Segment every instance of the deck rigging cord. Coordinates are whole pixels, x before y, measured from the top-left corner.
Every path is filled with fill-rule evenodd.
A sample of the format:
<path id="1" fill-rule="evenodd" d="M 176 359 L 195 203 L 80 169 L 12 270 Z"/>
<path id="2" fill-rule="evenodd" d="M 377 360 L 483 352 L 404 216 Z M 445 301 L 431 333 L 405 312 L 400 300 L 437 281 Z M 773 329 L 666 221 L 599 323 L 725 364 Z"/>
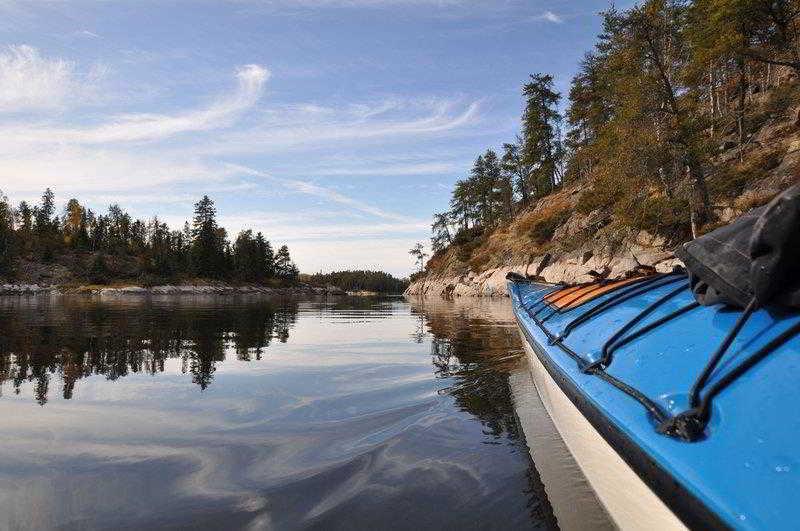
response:
<path id="1" fill-rule="evenodd" d="M 685 290 L 686 286 L 682 285 L 663 296 L 651 304 L 615 332 L 606 342 L 602 348 L 600 358 L 585 368 L 584 371 L 599 367 L 600 368 L 607 369 L 612 360 L 613 348 L 615 347 L 615 343 L 624 338 L 625 333 L 627 332 L 642 320 L 666 302 Z"/>
<path id="2" fill-rule="evenodd" d="M 770 353 L 800 332 L 800 323 L 795 324 L 777 336 L 719 379 L 700 397 L 704 387 L 731 345 L 757 307 L 755 298 L 750 302 L 709 360 L 701 373 L 695 381 L 690 392 L 690 409 L 673 416 L 669 415 L 655 402 L 637 389 L 606 372 L 613 359 L 614 351 L 662 325 L 700 306 L 696 301 L 683 306 L 627 335 L 632 329 L 655 310 L 685 290 L 687 286 L 683 285 L 670 291 L 646 307 L 613 334 L 603 345 L 600 358 L 593 362 L 587 362 L 586 357 L 579 354 L 565 344 L 563 340 L 574 328 L 607 310 L 631 298 L 668 285 L 685 278 L 685 274 L 681 271 L 646 279 L 632 287 L 628 286 L 620 287 L 615 294 L 570 322 L 559 336 L 554 335 L 543 324 L 552 314 L 543 319 L 537 317 L 542 309 L 564 297 L 563 292 L 559 297 L 548 299 L 552 294 L 564 291 L 573 292 L 568 288 L 576 286 L 564 286 L 541 297 L 531 306 L 521 306 L 546 336 L 549 344 L 557 346 L 575 361 L 582 372 L 600 378 L 639 402 L 653 416 L 659 433 L 690 442 L 704 438 L 710 415 L 713 398 Z M 517 275 L 508 275 L 509 280 L 530 282 L 527 278 Z M 532 313 L 533 308 L 543 302 L 543 307 Z M 675 277 L 663 282 L 658 281 L 674 275 Z"/>
<path id="3" fill-rule="evenodd" d="M 659 424 L 657 429 L 661 433 L 685 440 L 693 441 L 702 438 L 710 418 L 712 400 L 718 394 L 770 353 L 800 332 L 800 323 L 795 324 L 777 336 L 724 375 L 701 397 L 701 393 L 705 387 L 710 377 L 746 323 L 758 307 L 757 301 L 754 297 L 740 315 L 736 322 L 709 360 L 701 373 L 695 381 L 689 393 L 689 402 L 690 408 Z"/>

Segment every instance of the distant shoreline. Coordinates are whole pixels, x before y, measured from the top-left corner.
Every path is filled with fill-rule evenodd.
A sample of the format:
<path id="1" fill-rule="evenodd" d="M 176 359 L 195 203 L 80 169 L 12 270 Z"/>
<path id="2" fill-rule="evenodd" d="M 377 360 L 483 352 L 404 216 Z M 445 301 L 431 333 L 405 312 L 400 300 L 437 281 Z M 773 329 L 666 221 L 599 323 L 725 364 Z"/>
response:
<path id="1" fill-rule="evenodd" d="M 90 295 L 114 297 L 136 296 L 171 295 L 187 295 L 191 296 L 202 295 L 210 296 L 225 295 L 308 295 L 341 296 L 349 295 L 346 291 L 333 287 L 321 287 L 302 284 L 293 286 L 275 287 L 252 285 L 232 285 L 222 284 L 208 285 L 188 284 L 162 285 L 147 287 L 132 285 L 107 286 L 99 285 L 56 285 L 20 284 L 0 284 L 0 296 L 62 295 Z M 359 292 L 351 295 L 361 295 Z"/>

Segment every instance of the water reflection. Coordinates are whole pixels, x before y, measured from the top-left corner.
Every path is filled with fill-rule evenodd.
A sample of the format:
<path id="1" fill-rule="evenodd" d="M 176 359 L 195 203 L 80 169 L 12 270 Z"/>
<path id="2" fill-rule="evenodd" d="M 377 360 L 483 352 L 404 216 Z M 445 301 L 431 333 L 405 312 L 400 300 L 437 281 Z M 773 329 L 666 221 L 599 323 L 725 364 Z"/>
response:
<path id="1" fill-rule="evenodd" d="M 79 298 L 35 298 L 31 299 L 6 299 L 0 324 L 0 385 L 10 381 L 15 394 L 19 394 L 24 383 L 32 385 L 35 398 L 41 405 L 47 402 L 53 374 L 61 377 L 63 398 L 71 399 L 78 380 L 93 375 L 103 375 L 110 381 L 135 373 L 155 374 L 164 372 L 166 359 L 180 359 L 181 372 L 191 375 L 193 382 L 204 390 L 212 383 L 217 362 L 225 361 L 226 351 L 233 350 L 237 359 L 245 361 L 260 360 L 272 341 L 286 342 L 297 317 L 297 301 L 281 301 L 257 300 L 245 306 L 232 307 L 223 312 L 209 312 L 208 308 L 171 304 L 152 305 L 128 301 L 121 303 L 101 303 Z"/>
<path id="2" fill-rule="evenodd" d="M 555 521 L 515 420 L 507 379 L 522 354 L 506 305 L 409 304 L 398 299 L 276 300 L 171 300 L 99 302 L 82 299 L 31 299 L 0 299 L 0 376 L 5 393 L 0 402 L 4 428 L 0 433 L 0 529 L 196 528 L 201 529 L 462 529 L 553 528 Z"/>
<path id="3" fill-rule="evenodd" d="M 434 299 L 412 301 L 412 312 L 419 314 L 431 337 L 431 355 L 436 377 L 450 380 L 450 385 L 439 391 L 451 395 L 461 410 L 470 412 L 483 424 L 486 444 L 508 444 L 523 456 L 528 456 L 528 449 L 521 431 L 509 383 L 509 376 L 527 371 L 525 356 L 510 307 L 502 302 L 486 300 L 461 300 L 448 301 Z M 544 487 L 535 466 L 531 463 L 527 475 L 530 516 L 537 527 L 549 529 L 558 527 Z"/>

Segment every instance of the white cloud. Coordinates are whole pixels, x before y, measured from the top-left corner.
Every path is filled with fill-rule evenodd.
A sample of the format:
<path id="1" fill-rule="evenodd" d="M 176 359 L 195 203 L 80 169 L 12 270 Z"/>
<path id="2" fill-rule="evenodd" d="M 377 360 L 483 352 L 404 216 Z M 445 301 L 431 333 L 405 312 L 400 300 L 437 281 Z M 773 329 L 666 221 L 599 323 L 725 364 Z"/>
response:
<path id="1" fill-rule="evenodd" d="M 463 106 L 454 101 L 437 101 L 433 102 L 418 102 L 402 107 L 402 113 L 398 110 L 393 117 L 383 116 L 380 120 L 370 119 L 375 115 L 359 107 L 355 113 L 348 110 L 328 114 L 315 111 L 314 116 L 306 115 L 302 122 L 296 114 L 294 122 L 280 121 L 276 123 L 265 122 L 249 129 L 233 131 L 215 136 L 214 140 L 204 144 L 198 144 L 198 149 L 205 153 L 213 153 L 219 155 L 231 154 L 279 152 L 300 147 L 305 150 L 359 140 L 363 141 L 402 137 L 409 138 L 449 134 L 477 121 L 481 102 L 475 101 Z M 419 113 L 421 106 L 425 114 L 409 118 L 408 112 Z M 382 110 L 376 114 L 383 115 L 386 111 Z"/>
<path id="2" fill-rule="evenodd" d="M 247 65 L 236 70 L 236 87 L 203 106 L 156 113 L 92 115 L 92 126 L 85 122 L 85 113 L 63 113 L 45 118 L 34 115 L 0 117 L 0 186 L 16 200 L 37 196 L 47 186 L 55 188 L 59 201 L 75 196 L 100 209 L 112 202 L 134 207 L 133 214 L 145 217 L 155 213 L 175 226 L 181 225 L 198 194 L 220 192 L 228 197 L 247 196 L 250 200 L 268 195 L 273 204 L 281 205 L 277 198 L 302 195 L 287 202 L 310 212 L 238 213 L 233 216 L 220 214 L 220 220 L 233 234 L 243 226 L 265 231 L 275 242 L 288 243 L 302 269 L 353 267 L 385 268 L 396 273 L 408 272 L 411 263 L 406 253 L 416 238 L 426 239 L 429 222 L 384 209 L 382 199 L 358 198 L 313 181 L 324 176 L 389 176 L 432 175 L 459 170 L 458 155 L 427 142 L 470 131 L 478 120 L 481 102 L 458 99 L 404 98 L 395 96 L 365 103 L 326 106 L 311 101 L 271 106 L 260 101 L 271 72 L 260 65 Z M 73 62 L 43 58 L 34 48 L 26 47 L 1 55 L 21 73 L 14 79 L 34 79 L 27 71 L 47 71 L 52 102 L 40 96 L 38 105 L 66 105 L 66 95 L 60 94 L 52 85 L 82 82 Z M 284 157 L 263 157 L 284 151 L 301 153 Z M 325 209 L 338 211 L 323 219 L 318 212 Z M 408 144 L 420 146 L 409 156 Z M 253 156 L 243 163 L 239 155 Z"/>
<path id="3" fill-rule="evenodd" d="M 16 112 L 36 109 L 55 109 L 63 107 L 70 94 L 81 85 L 81 81 L 75 71 L 75 63 L 58 58 L 52 59 L 44 58 L 36 48 L 26 45 L 11 45 L 0 51 L 0 112 Z"/>
<path id="4" fill-rule="evenodd" d="M 371 238 L 393 234 L 406 235 L 429 231 L 429 224 L 421 221 L 401 223 L 340 223 L 334 222 L 326 224 L 317 222 L 312 224 L 297 224 L 297 217 L 271 213 L 250 212 L 245 214 L 232 215 L 220 215 L 219 219 L 221 224 L 235 233 L 244 228 L 254 228 L 263 232 L 273 239 L 298 241 L 313 240 Z M 339 217 L 346 218 L 348 212 L 342 212 Z"/>
<path id="5" fill-rule="evenodd" d="M 453 162 L 422 162 L 424 163 L 396 164 L 387 164 L 362 167 L 356 166 L 321 168 L 314 170 L 314 174 L 318 176 L 396 176 L 429 175 L 454 172 L 463 170 L 463 166 L 459 163 Z"/>
<path id="6" fill-rule="evenodd" d="M 49 186 L 60 192 L 92 192 L 105 191 L 124 192 L 148 190 L 152 193 L 164 191 L 164 187 L 186 182 L 201 183 L 218 182 L 233 176 L 225 168 L 209 164 L 195 158 L 182 157 L 178 154 L 153 153 L 69 146 L 44 146 L 35 150 L 23 151 L 8 150 L 0 139 L 0 182 L 5 192 L 27 192 L 41 190 Z"/>
<path id="7" fill-rule="evenodd" d="M 457 170 L 457 162 L 431 158 L 422 161 L 404 158 L 373 161 L 362 158 L 350 158 L 326 167 L 297 163 L 282 172 L 284 178 L 276 180 L 273 174 L 225 162 L 239 153 L 262 154 L 294 148 L 306 151 L 345 142 L 370 139 L 385 146 L 404 138 L 417 142 L 420 138 L 449 134 L 474 120 L 477 102 L 455 112 L 453 102 L 407 103 L 397 107 L 396 116 L 377 118 L 360 106 L 331 112 L 314 105 L 298 105 L 287 111 L 273 110 L 265 115 L 275 126 L 260 124 L 231 131 L 214 131 L 213 141 L 197 136 L 209 129 L 230 123 L 243 111 L 254 105 L 268 75 L 265 68 L 251 66 L 239 70 L 239 90 L 206 108 L 167 116 L 139 115 L 115 123 L 89 128 L 70 128 L 62 126 L 28 126 L 8 122 L 0 127 L 0 181 L 6 191 L 35 191 L 47 186 L 78 192 L 125 191 L 130 193 L 192 182 L 202 187 L 247 175 L 268 179 L 286 189 L 348 206 L 383 219 L 401 220 L 407 218 L 355 200 L 333 190 L 302 180 L 285 178 L 287 174 L 316 176 L 347 175 L 419 175 Z M 166 146 L 162 143 L 179 132 L 187 133 L 187 142 L 179 146 Z M 417 119 L 405 117 L 407 110 L 417 111 L 420 107 L 430 111 Z M 135 139 L 150 143 L 130 145 L 122 141 Z M 388 106 L 379 102 L 370 108 L 382 109 Z"/>
<path id="8" fill-rule="evenodd" d="M 543 21 L 559 24 L 563 22 L 563 18 L 559 15 L 549 10 L 546 10 L 541 14 L 535 17 L 534 16 L 534 20 Z"/>
<path id="9" fill-rule="evenodd" d="M 240 165 L 230 164 L 227 166 L 232 170 L 242 174 L 264 178 L 280 184 L 286 188 L 308 195 L 314 196 L 325 200 L 347 206 L 357 210 L 380 218 L 404 222 L 412 221 L 409 217 L 389 212 L 367 203 L 353 199 L 338 192 L 309 182 L 295 179 L 288 179 L 275 177 L 267 173 Z"/>
<path id="10" fill-rule="evenodd" d="M 303 7 L 326 8 L 357 8 L 370 7 L 375 8 L 400 6 L 417 6 L 424 5 L 441 7 L 445 7 L 469 4 L 469 0 L 254 0 L 234 0 L 235 2 L 255 5 L 279 7 Z"/>
<path id="11" fill-rule="evenodd" d="M 118 142 L 145 141 L 161 140 L 181 133 L 205 131 L 229 125 L 244 111 L 250 108 L 257 102 L 270 75 L 266 68 L 251 64 L 237 69 L 238 90 L 231 95 L 220 100 L 203 109 L 172 115 L 146 114 L 130 114 L 120 116 L 108 123 L 88 128 L 69 128 L 45 126 L 22 128 L 12 125 L 14 138 L 20 143 L 50 143 L 55 139 L 58 143 L 87 144 L 102 144 Z"/>

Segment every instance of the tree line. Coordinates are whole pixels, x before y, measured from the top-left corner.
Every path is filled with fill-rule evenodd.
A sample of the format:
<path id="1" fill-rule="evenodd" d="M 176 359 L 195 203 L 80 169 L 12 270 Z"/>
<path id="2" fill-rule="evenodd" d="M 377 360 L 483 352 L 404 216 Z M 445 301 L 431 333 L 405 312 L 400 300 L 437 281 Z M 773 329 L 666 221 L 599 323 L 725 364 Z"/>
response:
<path id="1" fill-rule="evenodd" d="M 325 286 L 332 285 L 346 291 L 365 291 L 394 294 L 402 293 L 408 287 L 408 280 L 396 278 L 390 274 L 382 271 L 360 270 L 349 270 L 324 273 L 318 273 L 311 275 L 302 275 L 302 281 L 318 286 Z"/>
<path id="2" fill-rule="evenodd" d="M 111 274 L 107 262 L 110 257 L 127 257 L 135 259 L 142 274 L 162 279 L 189 277 L 262 283 L 272 281 L 292 282 L 298 277 L 298 271 L 285 244 L 275 251 L 262 233 L 243 229 L 231 243 L 225 229 L 217 224 L 215 203 L 206 195 L 194 205 L 194 215 L 191 223 L 187 221 L 181 230 L 174 230 L 154 216 L 149 220 L 134 219 L 117 204 L 111 205 L 106 214 L 99 214 L 80 204 L 77 199 L 70 199 L 61 213 L 57 213 L 53 192 L 48 188 L 37 205 L 31 205 L 22 200 L 15 209 L 0 192 L 0 275 L 12 278 L 15 274 L 15 257 L 49 262 L 66 253 L 83 253 L 94 257 L 84 272 L 91 282 L 106 282 Z"/>
<path id="3" fill-rule="evenodd" d="M 752 112 L 759 95 L 800 74 L 800 0 L 649 0 L 627 10 L 609 9 L 601 13 L 603 29 L 593 50 L 587 53 L 571 83 L 565 112 L 560 112 L 562 95 L 555 90 L 551 74 L 534 73 L 521 89 L 524 100 L 520 133 L 513 142 L 503 144 L 499 153 L 490 148 L 476 158 L 469 175 L 455 184 L 449 210 L 434 215 L 431 246 L 436 253 L 452 243 L 464 242 L 509 219 L 530 204 L 567 184 L 586 181 L 590 188 L 583 201 L 585 209 L 609 209 L 628 225 L 694 238 L 713 218 L 711 193 L 742 184 L 713 165 L 720 148 L 737 149 L 740 163 L 752 141 L 752 132 L 769 120 L 769 114 Z"/>

